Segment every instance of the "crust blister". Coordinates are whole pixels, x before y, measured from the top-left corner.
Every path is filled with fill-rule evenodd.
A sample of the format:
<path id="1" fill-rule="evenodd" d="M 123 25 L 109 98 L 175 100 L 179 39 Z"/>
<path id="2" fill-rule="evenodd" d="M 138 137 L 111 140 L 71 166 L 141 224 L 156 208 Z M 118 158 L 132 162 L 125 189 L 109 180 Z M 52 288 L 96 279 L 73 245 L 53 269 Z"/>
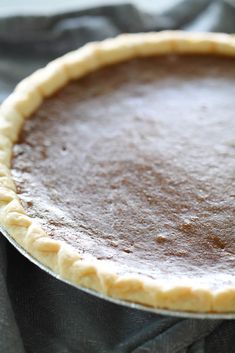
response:
<path id="1" fill-rule="evenodd" d="M 188 33 L 175 31 L 166 31 L 161 33 L 135 34 L 122 35 L 114 39 L 108 39 L 99 43 L 90 43 L 80 49 L 67 54 L 49 64 L 44 68 L 37 71 L 17 85 L 16 89 L 5 101 L 0 109 L 0 223 L 17 242 L 34 257 L 70 282 L 102 292 L 112 297 L 145 304 L 149 306 L 178 310 L 205 312 L 215 311 L 220 312 L 235 311 L 235 287 L 227 288 L 222 291 L 218 292 L 191 283 L 181 284 L 172 282 L 169 286 L 146 277 L 129 274 L 121 276 L 111 267 L 108 271 L 105 263 L 90 256 L 80 255 L 71 247 L 61 241 L 57 241 L 49 237 L 35 221 L 26 214 L 15 191 L 14 183 L 10 175 L 10 165 L 12 145 L 17 139 L 24 120 L 30 116 L 39 106 L 44 98 L 53 94 L 67 83 L 70 79 L 77 79 L 103 66 L 116 63 L 137 57 L 175 53 L 184 54 L 211 54 L 235 56 L 235 40 L 232 36 L 221 34 Z"/>

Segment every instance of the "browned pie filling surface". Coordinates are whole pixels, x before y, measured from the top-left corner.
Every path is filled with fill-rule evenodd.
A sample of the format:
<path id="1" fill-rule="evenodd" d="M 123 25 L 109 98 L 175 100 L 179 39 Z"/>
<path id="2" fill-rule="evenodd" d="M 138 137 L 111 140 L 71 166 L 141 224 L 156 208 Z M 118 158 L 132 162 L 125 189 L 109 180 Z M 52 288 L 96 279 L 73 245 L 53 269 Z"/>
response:
<path id="1" fill-rule="evenodd" d="M 116 265 L 119 273 L 136 273 L 159 279 L 177 279 L 194 278 L 215 288 L 219 284 L 232 285 L 235 265 L 235 62 L 232 58 L 185 56 L 187 57 L 169 56 L 134 60 L 102 69 L 76 82 L 72 82 L 51 98 L 47 99 L 31 119 L 26 122 L 18 144 L 14 148 L 13 173 L 21 199 L 29 214 L 38 220 L 49 235 L 56 239 L 63 239 L 83 253 L 89 253 L 100 259 Z"/>

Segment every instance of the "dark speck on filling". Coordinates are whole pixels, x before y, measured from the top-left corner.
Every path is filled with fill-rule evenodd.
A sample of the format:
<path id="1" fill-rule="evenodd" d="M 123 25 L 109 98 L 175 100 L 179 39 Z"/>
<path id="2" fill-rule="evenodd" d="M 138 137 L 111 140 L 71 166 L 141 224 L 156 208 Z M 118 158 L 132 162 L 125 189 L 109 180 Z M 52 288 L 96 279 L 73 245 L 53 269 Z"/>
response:
<path id="1" fill-rule="evenodd" d="M 169 56 L 153 58 L 138 59 L 102 69 L 89 75 L 77 82 L 73 82 L 52 97 L 48 99 L 25 125 L 19 141 L 14 150 L 13 173 L 21 199 L 29 214 L 39 220 L 46 231 L 55 239 L 63 239 L 83 253 L 88 253 L 117 266 L 119 272 L 132 272 L 148 275 L 153 278 L 166 279 L 174 275 L 176 279 L 195 278 L 216 288 L 218 281 L 232 284 L 235 262 L 235 65 L 235 60 L 231 58 L 184 56 L 186 57 Z"/>

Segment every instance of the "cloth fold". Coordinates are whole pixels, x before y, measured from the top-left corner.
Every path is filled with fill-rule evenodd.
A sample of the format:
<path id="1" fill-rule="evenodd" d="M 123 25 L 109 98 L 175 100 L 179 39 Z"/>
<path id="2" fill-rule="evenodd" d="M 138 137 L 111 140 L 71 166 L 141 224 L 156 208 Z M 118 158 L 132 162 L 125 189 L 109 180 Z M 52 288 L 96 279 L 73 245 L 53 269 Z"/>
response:
<path id="1" fill-rule="evenodd" d="M 47 16 L 16 16 L 0 19 L 0 41 L 1 49 L 5 51 L 20 54 L 27 52 L 45 57 L 55 57 L 80 46 L 89 41 L 101 40 L 108 37 L 112 37 L 124 32 L 128 33 L 133 32 L 144 32 L 153 30 L 174 29 L 182 26 L 187 23 L 207 7 L 211 0 L 185 0 L 178 5 L 159 15 L 144 13 L 131 4 L 122 4 L 114 6 L 108 5 L 90 9 Z"/>
<path id="2" fill-rule="evenodd" d="M 224 353 L 234 352 L 235 340 L 234 334 L 235 321 L 181 319 L 174 317 L 165 317 L 120 306 L 94 297 L 57 280 L 29 262 L 1 236 L 0 241 L 0 352 L 11 353 L 130 353 Z M 20 16 L 0 17 L 0 100 L 4 99 L 14 87 L 17 82 L 55 57 L 80 46 L 87 42 L 112 37 L 123 32 L 141 32 L 166 29 L 213 30 L 235 32 L 235 9 L 230 5 L 222 2 L 209 0 L 182 0 L 163 13 L 145 13 L 131 4 L 110 5 L 47 16 Z"/>

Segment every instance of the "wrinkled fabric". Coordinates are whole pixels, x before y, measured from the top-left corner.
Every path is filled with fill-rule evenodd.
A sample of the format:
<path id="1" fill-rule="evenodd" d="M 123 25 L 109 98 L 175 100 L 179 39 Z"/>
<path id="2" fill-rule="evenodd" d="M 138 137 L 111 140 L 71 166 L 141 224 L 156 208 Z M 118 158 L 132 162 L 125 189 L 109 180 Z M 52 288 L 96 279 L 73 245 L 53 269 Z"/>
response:
<path id="1" fill-rule="evenodd" d="M 97 298 L 60 281 L 38 268 L 17 251 L 4 237 L 0 235 L 0 353 L 7 353 L 132 353 L 229 353 L 235 351 L 234 321 L 181 319 L 176 317 L 162 316 L 117 305 Z M 89 41 L 99 40 L 125 32 L 143 32 L 156 30 L 180 28 L 190 30 L 235 32 L 235 8 L 222 2 L 207 0 L 187 0 L 160 14 L 147 14 L 130 4 L 111 6 L 105 6 L 84 10 L 46 16 L 24 16 L 0 17 L 0 100 L 4 99 L 11 91 L 17 82 L 52 59 Z"/>

